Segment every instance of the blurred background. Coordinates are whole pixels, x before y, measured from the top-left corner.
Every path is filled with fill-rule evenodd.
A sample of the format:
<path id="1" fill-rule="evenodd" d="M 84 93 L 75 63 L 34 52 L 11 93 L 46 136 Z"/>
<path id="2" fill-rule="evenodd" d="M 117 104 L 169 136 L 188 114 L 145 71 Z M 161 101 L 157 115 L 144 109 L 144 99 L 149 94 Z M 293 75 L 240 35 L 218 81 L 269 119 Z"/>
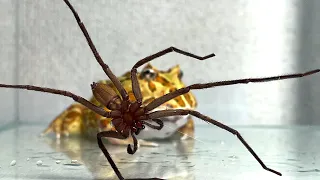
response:
<path id="1" fill-rule="evenodd" d="M 129 70 L 138 60 L 170 46 L 174 46 L 199 55 L 206 55 L 214 52 L 217 56 L 202 62 L 174 53 L 169 54 L 152 62 L 157 68 L 165 70 L 179 63 L 184 73 L 183 81 L 187 84 L 199 83 L 253 77 L 262 77 L 294 73 L 302 73 L 320 67 L 320 14 L 317 8 L 320 4 L 317 0 L 248 1 L 244 0 L 204 0 L 200 2 L 190 0 L 176 1 L 119 1 L 113 0 L 99 1 L 71 0 L 87 28 L 104 61 L 108 64 L 116 75 L 120 75 Z M 0 48 L 1 65 L 0 70 L 0 82 L 10 84 L 29 84 L 67 90 L 87 98 L 91 96 L 89 83 L 106 78 L 91 52 L 73 16 L 62 0 L 46 1 L 16 0 L 0 0 L 0 31 L 1 35 Z M 194 91 L 198 101 L 198 110 L 211 117 L 231 125 L 256 125 L 319 124 L 320 111 L 318 109 L 320 102 L 319 89 L 320 73 L 305 78 L 257 84 L 239 85 Z M 1 117 L 0 126 L 12 122 L 27 122 L 48 124 L 53 118 L 74 101 L 62 96 L 0 88 L 0 107 Z"/>

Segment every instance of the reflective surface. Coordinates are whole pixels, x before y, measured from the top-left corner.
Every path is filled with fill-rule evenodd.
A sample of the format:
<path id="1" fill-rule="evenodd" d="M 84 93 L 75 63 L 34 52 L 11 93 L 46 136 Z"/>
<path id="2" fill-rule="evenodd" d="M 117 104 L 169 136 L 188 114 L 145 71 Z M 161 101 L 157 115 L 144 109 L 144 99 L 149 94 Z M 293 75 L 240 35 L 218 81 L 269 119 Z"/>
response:
<path id="1" fill-rule="evenodd" d="M 271 168 L 278 170 L 283 173 L 282 178 L 271 173 L 264 171 L 236 137 L 209 125 L 201 125 L 196 127 L 196 140 L 181 142 L 176 141 L 160 142 L 162 146 L 155 148 L 141 147 L 134 156 L 126 154 L 126 146 L 107 146 L 111 154 L 125 177 L 159 177 L 171 179 L 216 179 L 220 180 L 239 179 L 279 179 L 283 180 L 292 179 L 310 180 L 320 178 L 320 164 L 318 160 L 320 155 L 320 148 L 319 144 L 320 132 L 320 127 L 243 127 L 236 127 L 265 163 Z M 0 161 L 0 179 L 116 179 L 107 161 L 99 149 L 95 140 L 82 139 L 72 137 L 56 141 L 54 137 L 38 137 L 44 125 L 24 125 L 22 126 L 13 126 L 0 129 L 0 142 L 1 146 Z M 17 161 L 15 165 L 11 164 L 13 160 Z"/>
<path id="2" fill-rule="evenodd" d="M 196 1 L 192 0 L 176 1 L 169 0 L 155 1 L 102 1 L 70 0 L 86 26 L 104 61 L 112 70 L 118 76 L 131 69 L 138 60 L 164 49 L 172 45 L 199 55 L 204 55 L 214 52 L 217 56 L 202 62 L 174 53 L 169 54 L 151 62 L 161 70 L 179 64 L 184 73 L 183 81 L 188 85 L 209 82 L 242 78 L 271 76 L 290 73 L 304 72 L 320 67 L 320 25 L 319 0 L 256 0 L 252 1 L 244 0 L 208 0 Z M 0 22 L 0 55 L 1 59 L 0 72 L 0 82 L 11 84 L 30 84 L 68 90 L 86 98 L 91 96 L 90 83 L 107 77 L 94 58 L 73 16 L 63 1 L 0 0 L 0 15 L 4 20 Z M 320 104 L 320 74 L 305 78 L 260 84 L 242 85 L 215 88 L 208 90 L 194 91 L 199 104 L 198 110 L 207 115 L 231 124 L 244 125 L 264 125 L 319 124 L 320 112 L 318 108 Z M 16 120 L 23 122 L 49 122 L 59 113 L 72 103 L 72 99 L 60 96 L 34 92 L 0 89 L 0 98 L 4 103 L 0 103 L 0 110 L 3 121 Z"/>

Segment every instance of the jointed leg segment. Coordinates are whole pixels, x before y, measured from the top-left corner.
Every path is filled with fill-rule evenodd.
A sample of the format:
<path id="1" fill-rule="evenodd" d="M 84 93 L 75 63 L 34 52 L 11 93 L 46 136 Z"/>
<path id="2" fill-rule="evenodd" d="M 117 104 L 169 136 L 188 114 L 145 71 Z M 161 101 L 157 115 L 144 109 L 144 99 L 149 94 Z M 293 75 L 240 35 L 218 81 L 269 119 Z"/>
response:
<path id="1" fill-rule="evenodd" d="M 105 131 L 103 132 L 99 132 L 97 135 L 97 139 L 99 147 L 102 151 L 105 156 L 113 169 L 120 180 L 124 180 L 123 176 L 122 175 L 111 157 L 109 153 L 105 147 L 102 141 L 103 136 L 104 137 L 108 137 L 120 139 L 124 139 L 128 138 L 123 136 L 119 133 L 114 131 Z M 133 134 L 132 135 L 132 136 L 134 140 L 134 146 L 133 151 L 130 145 L 129 144 L 127 150 L 129 154 L 133 154 L 136 152 L 137 148 L 137 140 Z M 152 179 L 157 180 L 161 180 L 160 178 L 144 178 L 150 180 Z M 145 179 L 143 178 L 138 178 L 139 180 Z M 134 180 L 136 179 L 126 179 L 129 180 Z"/>
<path id="2" fill-rule="evenodd" d="M 83 33 L 86 39 L 88 44 L 94 55 L 97 61 L 100 65 L 106 74 L 113 83 L 121 95 L 124 101 L 129 99 L 129 97 L 127 93 L 116 76 L 113 73 L 110 69 L 109 66 L 104 63 L 94 44 L 91 39 L 89 34 L 85 26 L 81 20 L 78 14 L 68 0 L 64 0 L 64 1 L 70 9 L 72 12 L 76 20 L 78 25 Z"/>
<path id="3" fill-rule="evenodd" d="M 263 82 L 280 80 L 294 78 L 302 77 L 310 75 L 316 73 L 320 72 L 320 68 L 315 70 L 309 71 L 304 73 L 294 74 L 285 75 L 262 78 L 257 78 L 241 79 L 225 81 L 211 82 L 213 83 L 194 84 L 177 90 L 173 92 L 167 94 L 154 100 L 151 102 L 145 107 L 147 111 L 150 111 L 156 108 L 162 104 L 176 97 L 184 94 L 189 92 L 190 90 L 195 89 L 203 89 L 215 87 L 220 86 L 224 86 L 237 84 L 258 83 Z"/>
<path id="4" fill-rule="evenodd" d="M 103 143 L 102 140 L 103 137 L 108 137 L 120 139 L 124 139 L 128 138 L 123 136 L 119 133 L 114 131 L 105 131 L 103 132 L 99 132 L 97 135 L 97 139 L 99 148 L 101 149 L 111 166 L 115 172 L 118 178 L 122 180 L 123 179 L 124 179 L 117 167 Z"/>
<path id="5" fill-rule="evenodd" d="M 137 62 L 133 67 L 133 69 L 136 69 L 146 63 L 151 61 L 152 60 L 162 56 L 166 54 L 171 52 L 175 52 L 186 56 L 194 58 L 200 60 L 205 60 L 207 59 L 215 56 L 215 54 L 213 53 L 203 57 L 190 53 L 186 51 L 184 51 L 175 47 L 170 47 L 161 51 L 149 56 L 142 59 Z"/>
<path id="6" fill-rule="evenodd" d="M 7 88 L 23 89 L 27 90 L 44 92 L 48 93 L 61 95 L 69 97 L 80 103 L 100 115 L 108 118 L 112 117 L 110 112 L 106 112 L 104 109 L 99 107 L 88 101 L 82 97 L 74 94 L 68 91 L 55 89 L 43 87 L 28 85 L 12 85 L 0 84 L 0 87 Z"/>
<path id="7" fill-rule="evenodd" d="M 133 150 L 130 144 L 128 144 L 127 149 L 128 154 L 133 154 L 137 151 L 138 147 L 138 143 L 137 139 L 133 133 L 131 133 L 131 135 L 133 139 L 134 144 L 133 147 L 134 145 Z"/>
<path id="8" fill-rule="evenodd" d="M 160 130 L 162 129 L 164 125 L 162 121 L 159 119 L 151 119 L 152 121 L 157 123 L 158 125 L 158 126 L 151 124 L 145 121 L 144 120 L 144 124 L 148 126 L 153 129 Z"/>
<path id="9" fill-rule="evenodd" d="M 215 54 L 213 53 L 203 57 L 184 51 L 175 47 L 170 47 L 161 51 L 142 59 L 137 62 L 133 67 L 131 71 L 132 88 L 135 98 L 136 96 L 137 101 L 141 103 L 142 99 L 141 91 L 139 85 L 139 83 L 137 79 L 137 68 L 144 64 L 153 60 L 157 58 L 167 54 L 167 53 L 174 52 L 190 57 L 200 60 L 205 60 L 207 59 L 215 56 Z"/>
<path id="10" fill-rule="evenodd" d="M 238 131 L 211 118 L 202 114 L 201 113 L 196 111 L 190 110 L 176 109 L 178 110 L 162 110 L 153 112 L 148 115 L 148 118 L 158 118 L 170 116 L 185 115 L 192 115 L 202 120 L 212 124 L 229 132 L 237 136 L 238 138 L 241 142 L 246 148 L 254 157 L 265 170 L 269 171 L 281 176 L 282 174 L 279 172 L 272 169 L 268 168 L 254 151 L 250 146 L 244 139 Z"/>

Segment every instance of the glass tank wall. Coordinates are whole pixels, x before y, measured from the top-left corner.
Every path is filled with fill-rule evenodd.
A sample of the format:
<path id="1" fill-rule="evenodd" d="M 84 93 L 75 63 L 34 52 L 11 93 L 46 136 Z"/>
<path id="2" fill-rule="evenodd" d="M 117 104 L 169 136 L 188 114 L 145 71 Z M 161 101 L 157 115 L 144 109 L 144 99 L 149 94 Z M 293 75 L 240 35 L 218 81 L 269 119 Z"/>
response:
<path id="1" fill-rule="evenodd" d="M 199 61 L 173 52 L 151 62 L 157 69 L 165 71 L 178 64 L 183 72 L 182 80 L 185 85 L 235 79 L 263 77 L 295 73 L 303 73 L 320 67 L 319 52 L 320 17 L 316 8 L 320 5 L 317 0 L 305 1 L 300 0 L 272 1 L 219 1 L 205 0 L 200 2 L 188 0 L 176 2 L 170 1 L 94 1 L 96 2 L 70 0 L 86 26 L 91 37 L 105 63 L 109 65 L 117 77 L 131 69 L 138 60 L 171 46 L 202 56 L 212 53 L 216 54 L 214 58 Z M 268 167 L 278 170 L 283 173 L 282 178 L 264 170 L 245 148 L 235 136 L 195 118 L 195 139 L 186 141 L 174 140 L 159 141 L 160 147 L 140 147 L 134 156 L 126 154 L 126 146 L 107 145 L 125 177 L 155 177 L 177 179 L 277 179 L 317 179 L 320 174 L 318 158 L 319 121 L 320 113 L 318 109 L 320 102 L 319 90 L 320 74 L 297 79 L 221 87 L 192 91 L 196 98 L 198 111 L 210 117 L 233 127 L 240 132 Z M 94 81 L 108 79 L 95 59 L 71 12 L 63 1 L 53 1 L 1 0 L 0 5 L 1 20 L 0 25 L 0 58 L 0 83 L 13 84 L 27 84 L 67 90 L 89 99 L 92 95 L 90 84 Z M 44 93 L 0 88 L 0 145 L 0 179 L 115 179 L 114 173 L 98 147 L 95 139 L 63 138 L 56 140 L 54 136 L 39 137 L 39 135 L 57 115 L 63 111 L 74 101 L 70 98 Z M 174 130 L 178 127 L 167 127 Z"/>

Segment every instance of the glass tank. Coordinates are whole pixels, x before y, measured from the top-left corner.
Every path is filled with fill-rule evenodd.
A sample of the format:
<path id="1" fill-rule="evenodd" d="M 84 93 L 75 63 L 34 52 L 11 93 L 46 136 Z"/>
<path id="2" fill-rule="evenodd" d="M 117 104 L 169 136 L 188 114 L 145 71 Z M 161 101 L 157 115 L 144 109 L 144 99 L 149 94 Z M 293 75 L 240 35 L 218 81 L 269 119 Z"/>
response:
<path id="1" fill-rule="evenodd" d="M 124 178 L 150 178 L 199 180 L 206 179 L 228 180 L 233 179 L 251 179 L 312 180 L 320 178 L 319 149 L 319 129 L 320 79 L 319 42 L 320 26 L 318 9 L 320 1 L 235 1 L 231 0 L 219 1 L 204 0 L 200 2 L 191 0 L 179 1 L 80 1 L 70 0 L 71 5 L 66 1 L 19 1 L 1 0 L 0 5 L 1 20 L 0 25 L 0 100 L 0 179 L 16 180 L 21 179 L 119 179 L 97 142 L 97 132 L 110 131 L 109 138 L 102 138 L 106 148 Z M 62 91 L 43 90 L 51 93 L 38 92 L 40 86 Z M 271 171 L 280 171 L 282 177 Z M 137 150 L 132 156 L 128 152 Z M 129 143 L 132 150 L 126 149 Z M 10 85 L 33 85 L 29 86 L 14 86 Z M 236 129 L 244 139 L 237 135 Z M 119 140 L 111 137 L 124 138 Z"/>

